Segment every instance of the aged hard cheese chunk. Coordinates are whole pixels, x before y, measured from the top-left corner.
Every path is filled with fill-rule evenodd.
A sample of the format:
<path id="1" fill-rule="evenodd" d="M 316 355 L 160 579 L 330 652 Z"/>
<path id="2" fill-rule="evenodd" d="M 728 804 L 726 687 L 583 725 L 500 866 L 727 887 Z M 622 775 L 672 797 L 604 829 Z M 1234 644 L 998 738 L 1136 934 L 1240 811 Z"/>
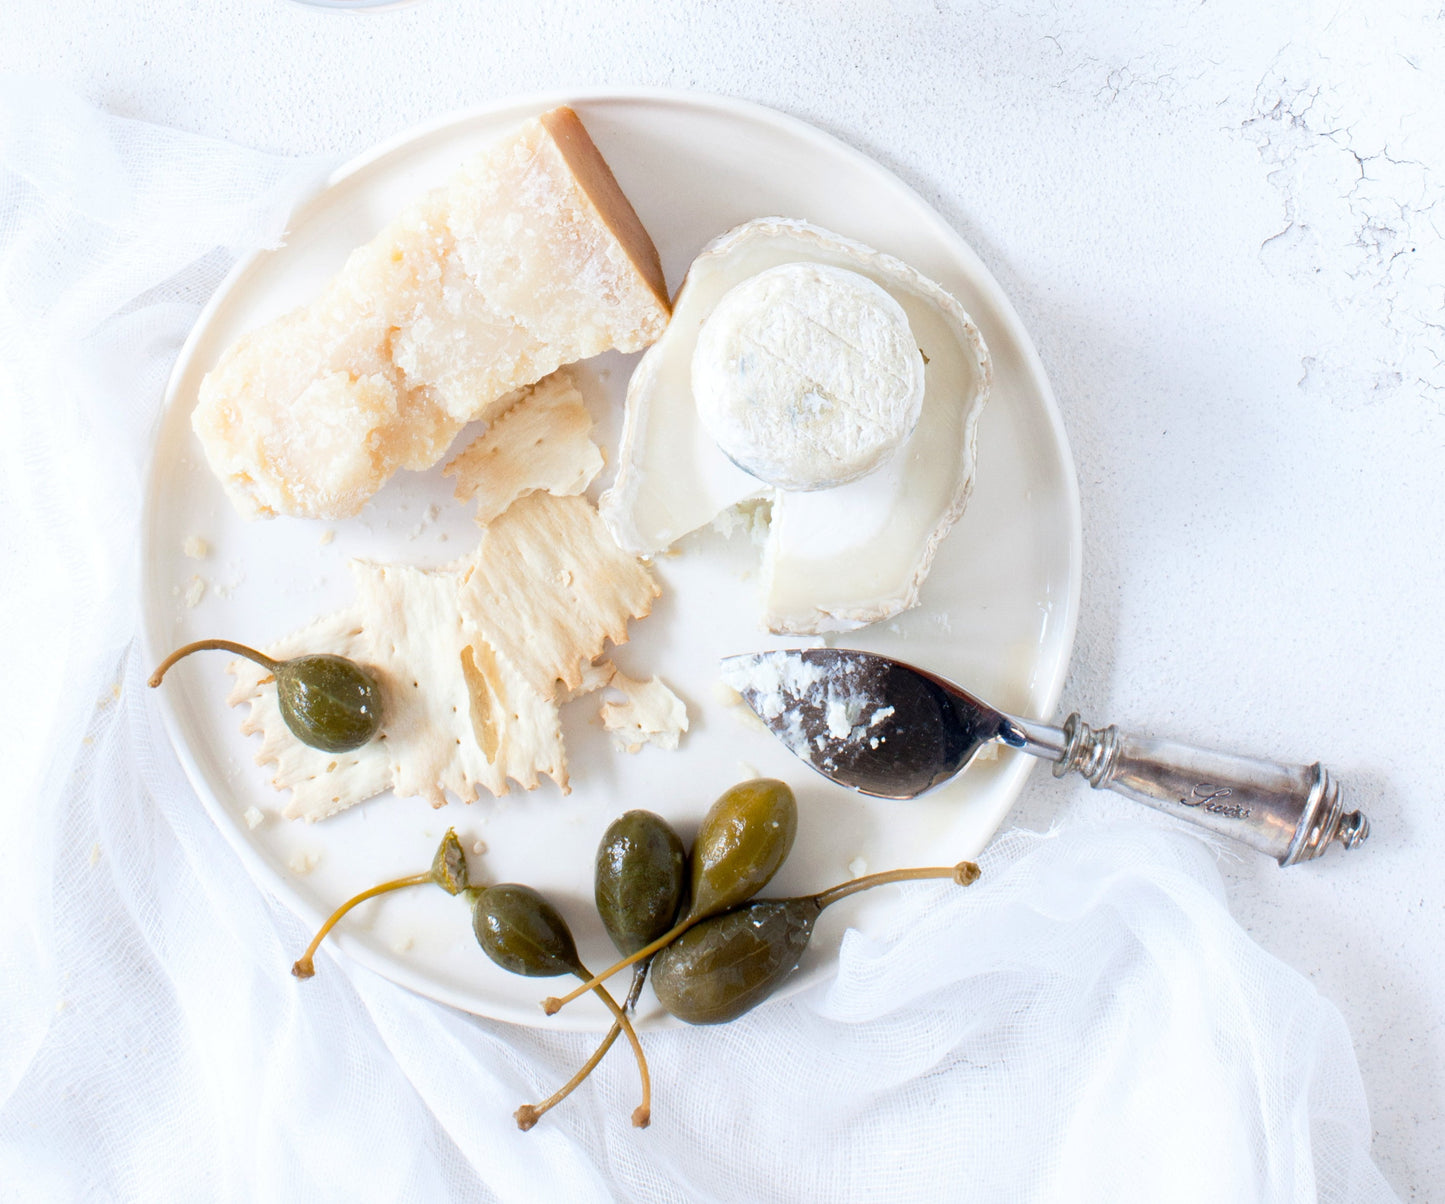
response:
<path id="1" fill-rule="evenodd" d="M 354 562 L 356 604 L 278 642 L 273 654 L 336 652 L 371 668 L 383 689 L 385 712 L 378 737 L 351 754 L 331 755 L 300 744 L 286 728 L 265 670 L 248 661 L 234 661 L 232 704 L 251 704 L 243 730 L 263 735 L 257 762 L 274 765 L 273 785 L 292 792 L 285 815 L 317 820 L 388 789 L 442 806 L 449 795 L 469 803 L 482 791 L 505 795 L 509 781 L 534 789 L 543 774 L 568 789 L 558 707 L 585 688 L 598 688 L 612 677 L 591 664 L 607 640 L 625 642 L 628 620 L 646 615 L 658 591 L 642 564 L 618 550 L 586 499 L 535 494 L 514 504 L 485 530 L 476 552 L 461 561 L 437 570 Z"/>
<path id="2" fill-rule="evenodd" d="M 580 495 L 603 468 L 602 453 L 591 437 L 592 420 L 570 372 L 563 368 L 524 392 L 489 428 L 443 469 L 456 479 L 455 497 L 461 501 L 475 501 L 477 522 L 485 525 L 504 512 L 517 498 L 541 489 L 558 496 Z"/>
<path id="3" fill-rule="evenodd" d="M 349 260 L 313 301 L 238 340 L 202 382 L 193 422 L 211 465 L 239 510 L 248 516 L 344 517 L 355 513 L 396 470 L 436 464 L 464 423 L 489 417 L 515 400 L 514 391 L 538 381 L 562 365 L 613 349 L 633 352 L 654 342 L 669 320 L 666 289 L 655 247 L 574 112 L 564 107 L 545 113 L 472 158 L 449 183 L 417 200 Z"/>

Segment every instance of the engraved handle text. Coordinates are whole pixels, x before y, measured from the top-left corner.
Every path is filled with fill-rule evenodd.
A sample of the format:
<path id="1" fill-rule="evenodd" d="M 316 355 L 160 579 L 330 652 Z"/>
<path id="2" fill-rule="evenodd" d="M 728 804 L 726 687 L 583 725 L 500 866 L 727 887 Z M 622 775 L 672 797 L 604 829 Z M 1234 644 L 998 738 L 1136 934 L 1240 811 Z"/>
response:
<path id="1" fill-rule="evenodd" d="M 1202 807 L 1209 812 L 1231 818 L 1249 818 L 1252 809 L 1223 801 L 1233 794 L 1232 788 L 1202 783 L 1195 785 L 1189 797 L 1183 797 L 1178 800 L 1181 805 L 1189 807 Z"/>

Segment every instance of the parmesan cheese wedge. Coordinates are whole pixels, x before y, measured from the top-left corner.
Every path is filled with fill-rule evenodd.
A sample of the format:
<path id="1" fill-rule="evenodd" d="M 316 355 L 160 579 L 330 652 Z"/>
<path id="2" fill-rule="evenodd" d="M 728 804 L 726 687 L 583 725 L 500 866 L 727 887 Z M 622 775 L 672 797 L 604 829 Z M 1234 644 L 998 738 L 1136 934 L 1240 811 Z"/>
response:
<path id="1" fill-rule="evenodd" d="M 658 253 L 608 167 L 573 111 L 563 106 L 541 115 L 469 160 L 450 182 L 420 198 L 350 258 L 314 300 L 238 340 L 202 382 L 192 422 L 214 472 L 241 513 L 249 517 L 288 515 L 339 518 L 354 514 L 398 469 L 424 469 L 439 461 L 463 424 L 499 413 L 516 399 L 516 392 L 567 364 L 608 350 L 639 351 L 663 333 L 670 311 Z"/>
<path id="2" fill-rule="evenodd" d="M 659 591 L 642 563 L 618 549 L 587 499 L 537 493 L 516 502 L 484 531 L 477 550 L 463 560 L 436 570 L 353 561 L 356 603 L 275 643 L 275 657 L 333 651 L 368 667 L 381 685 L 385 709 L 380 733 L 350 754 L 329 754 L 302 744 L 286 728 L 268 673 L 248 660 L 229 665 L 236 682 L 229 701 L 251 707 L 241 730 L 262 735 L 257 763 L 274 766 L 273 785 L 292 792 L 283 813 L 289 818 L 321 819 L 388 789 L 442 806 L 449 796 L 472 803 L 483 790 L 500 797 L 512 782 L 531 790 L 547 775 L 566 793 L 569 785 L 558 709 L 565 700 L 611 681 L 613 671 L 592 665 L 607 640 L 626 642 L 628 620 L 645 617 Z"/>

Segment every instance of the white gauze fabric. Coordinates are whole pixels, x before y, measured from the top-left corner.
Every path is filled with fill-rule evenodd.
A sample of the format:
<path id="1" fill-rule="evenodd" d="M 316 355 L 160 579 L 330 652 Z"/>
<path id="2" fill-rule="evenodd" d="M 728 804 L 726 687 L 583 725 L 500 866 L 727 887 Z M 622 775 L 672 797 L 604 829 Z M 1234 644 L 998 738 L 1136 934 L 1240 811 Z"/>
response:
<path id="1" fill-rule="evenodd" d="M 253 885 L 188 788 L 148 698 L 136 649 L 140 483 L 167 370 L 197 310 L 238 252 L 279 240 L 290 206 L 318 182 L 320 168 L 106 116 L 39 82 L 0 84 L 0 500 L 6 681 L 0 719 L 10 752 L 0 820 L 0 1200 L 735 1201 L 1392 1201 L 1368 1153 L 1370 1122 L 1342 1017 L 1305 980 L 1259 949 L 1228 916 L 1211 850 L 1161 821 L 1007 835 L 988 849 L 977 886 L 908 885 L 906 920 L 880 940 L 846 937 L 834 980 L 719 1028 L 644 1033 L 656 1085 L 651 1129 L 630 1128 L 636 1072 L 621 1045 L 576 1096 L 523 1135 L 510 1113 L 558 1085 L 590 1050 L 593 1038 L 485 1021 L 437 1005 L 323 953 L 304 993 L 284 971 L 309 934 Z"/>

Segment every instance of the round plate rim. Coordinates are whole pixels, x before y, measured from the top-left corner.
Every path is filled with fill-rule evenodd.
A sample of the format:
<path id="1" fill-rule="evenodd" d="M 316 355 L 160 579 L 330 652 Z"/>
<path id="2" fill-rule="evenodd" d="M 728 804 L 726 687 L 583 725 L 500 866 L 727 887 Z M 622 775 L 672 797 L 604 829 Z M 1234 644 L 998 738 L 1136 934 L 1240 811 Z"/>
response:
<path id="1" fill-rule="evenodd" d="M 516 112 L 518 120 L 561 104 L 636 103 L 676 107 L 757 122 L 823 148 L 860 170 L 879 176 L 913 200 L 932 225 L 933 231 L 984 285 L 1038 392 L 1057 448 L 1062 490 L 1068 501 L 1068 589 L 1063 608 L 1060 653 L 1043 678 L 1044 714 L 1051 714 L 1059 702 L 1075 643 L 1082 586 L 1082 511 L 1076 470 L 1061 413 L 1041 359 L 1011 300 L 973 248 L 916 189 L 883 164 L 834 135 L 790 114 L 750 101 L 699 91 L 665 88 L 602 87 L 572 90 L 551 90 L 506 97 L 492 103 L 453 110 L 405 128 L 349 158 L 328 173 L 321 186 L 295 201 L 286 226 L 338 185 L 390 153 L 455 126 Z M 194 759 L 169 696 L 159 691 L 155 698 L 172 748 L 204 808 L 254 881 L 313 928 L 325 917 L 270 866 L 239 829 Z M 339 932 L 329 938 L 334 952 L 398 985 L 468 1013 L 510 1023 L 527 1022 L 505 1009 L 485 1010 L 467 993 L 455 991 Z M 238 258 L 196 317 L 169 373 L 159 415 L 168 415 L 210 321 L 251 266 L 276 248 L 258 247 Z M 151 565 L 161 462 L 158 438 L 147 462 L 140 552 L 142 567 Z M 159 663 L 158 608 L 152 604 L 147 572 L 139 574 L 143 650 L 148 664 Z M 997 792 L 1000 801 L 995 832 L 1021 791 L 1035 760 L 1016 754 Z M 596 1022 L 573 1022 L 565 1011 L 547 1023 L 550 1028 L 577 1031 L 600 1031 Z"/>

